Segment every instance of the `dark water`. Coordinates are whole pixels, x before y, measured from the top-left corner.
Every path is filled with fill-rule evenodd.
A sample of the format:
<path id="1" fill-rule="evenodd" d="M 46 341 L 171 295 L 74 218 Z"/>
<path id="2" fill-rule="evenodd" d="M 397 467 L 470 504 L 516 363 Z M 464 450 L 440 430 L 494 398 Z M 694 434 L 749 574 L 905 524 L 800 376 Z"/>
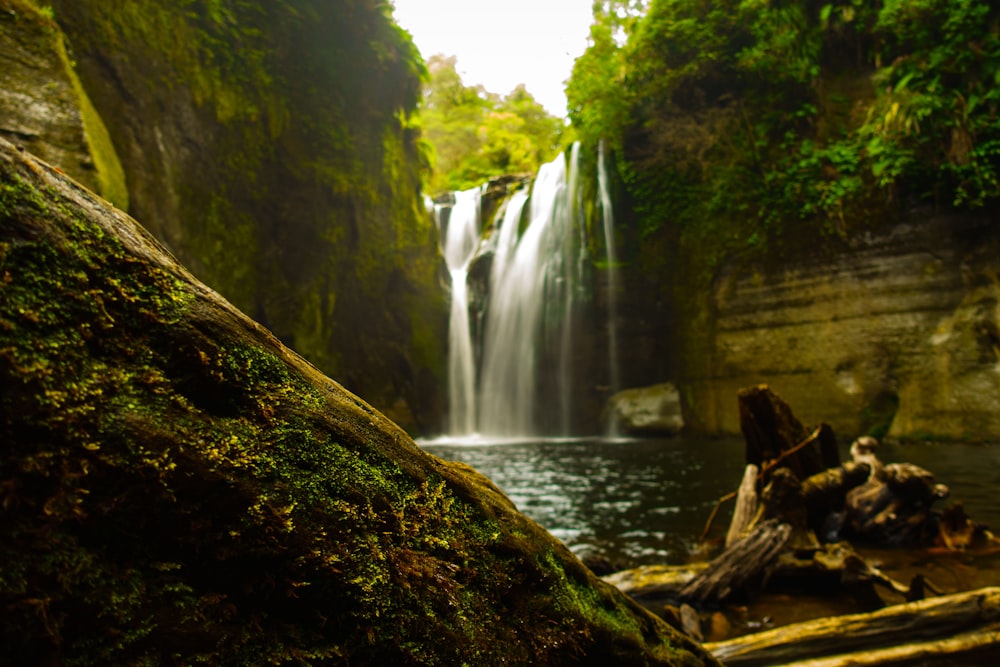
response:
<path id="1" fill-rule="evenodd" d="M 676 438 L 623 441 L 587 440 L 552 440 L 503 444 L 424 442 L 425 449 L 441 457 L 468 463 L 492 479 L 516 504 L 518 508 L 568 545 L 580 557 L 598 554 L 627 564 L 682 563 L 690 559 L 717 499 L 736 488 L 743 470 L 743 441 L 738 438 Z M 996 498 L 1000 485 L 1000 446 L 981 446 L 961 444 L 903 445 L 882 445 L 877 452 L 884 462 L 908 461 L 926 468 L 951 489 L 951 500 L 962 500 L 968 515 L 1000 532 L 1000 510 Z M 725 504 L 714 522 L 716 536 L 727 527 L 732 503 Z"/>
<path id="2" fill-rule="evenodd" d="M 458 444 L 424 443 L 425 449 L 441 457 L 466 462 L 490 477 L 524 512 L 564 542 L 581 558 L 601 554 L 620 566 L 663 563 L 678 564 L 706 556 L 696 553 L 706 522 L 718 499 L 736 488 L 742 475 L 744 455 L 742 438 L 712 439 L 683 437 L 667 439 L 610 442 L 601 440 L 545 441 L 498 444 Z M 882 445 L 877 452 L 884 462 L 911 462 L 925 468 L 952 491 L 948 502 L 961 501 L 970 516 L 1000 533 L 1000 506 L 996 499 L 1000 484 L 1000 446 L 977 446 L 964 444 Z M 858 549 L 887 575 L 905 584 L 918 572 L 944 594 L 1000 584 L 1000 556 L 996 552 L 944 553 L 930 549 Z M 758 630 L 827 616 L 861 611 L 847 593 L 769 590 L 743 605 L 715 614 L 705 636 L 710 640 L 720 640 Z M 728 502 L 715 520 L 712 536 L 721 538 L 727 528 L 733 503 Z M 903 603 L 902 597 L 879 590 L 886 604 Z M 845 442 L 841 456 L 847 457 Z"/>

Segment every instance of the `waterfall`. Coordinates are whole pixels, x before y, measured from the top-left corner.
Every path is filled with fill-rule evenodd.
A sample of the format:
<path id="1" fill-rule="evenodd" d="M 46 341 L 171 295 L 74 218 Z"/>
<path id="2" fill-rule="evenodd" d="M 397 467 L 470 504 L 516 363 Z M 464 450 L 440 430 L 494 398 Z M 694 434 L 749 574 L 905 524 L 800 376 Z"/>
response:
<path id="1" fill-rule="evenodd" d="M 515 438 L 540 436 L 543 424 L 566 435 L 572 425 L 574 320 L 586 266 L 586 248 L 578 170 L 579 148 L 577 144 L 568 159 L 564 154 L 541 167 L 531 187 L 511 194 L 488 245 L 493 253 L 480 342 L 481 356 L 478 369 L 470 329 L 467 279 L 470 265 L 480 247 L 478 241 L 481 201 L 479 190 L 458 192 L 446 224 L 443 209 L 438 209 L 438 221 L 444 239 L 443 250 L 452 281 L 449 345 L 449 437 L 459 437 L 476 434 L 486 438 Z M 546 371 L 545 392 L 540 396 L 540 368 Z"/>
<path id="2" fill-rule="evenodd" d="M 608 316 L 607 320 L 608 338 L 608 365 L 610 390 L 612 394 L 620 389 L 620 382 L 617 352 L 618 348 L 617 333 L 617 269 L 616 264 L 613 209 L 606 166 L 604 144 L 603 139 L 598 146 L 598 166 L 597 171 L 606 253 L 607 270 L 606 275 L 607 302 Z M 615 430 L 615 424 L 611 423 L 610 428 Z M 614 431 L 608 435 L 616 435 Z"/>
<path id="3" fill-rule="evenodd" d="M 476 400 L 475 364 L 469 316 L 468 287 L 467 283 L 468 267 L 478 246 L 480 229 L 480 191 L 478 188 L 455 193 L 455 201 L 445 223 L 440 208 L 437 215 L 444 239 L 443 254 L 451 279 L 451 309 L 449 323 L 448 391 L 449 395 L 449 433 L 457 435 L 469 435 L 475 432 L 476 418 Z"/>
<path id="4" fill-rule="evenodd" d="M 483 351 L 483 368 L 479 400 L 480 431 L 491 436 L 526 436 L 538 433 L 536 417 L 539 367 L 545 343 L 554 339 L 562 348 L 569 344 L 567 340 L 573 283 L 571 272 L 576 270 L 575 262 L 569 261 L 564 246 L 567 239 L 573 239 L 573 215 L 572 196 L 568 193 L 566 158 L 561 155 L 539 169 L 528 200 L 528 225 L 517 239 L 516 214 L 502 224 L 490 282 L 490 299 L 487 311 Z M 569 392 L 560 378 L 560 393 Z M 568 423 L 568 414 L 560 417 L 561 422 Z"/>

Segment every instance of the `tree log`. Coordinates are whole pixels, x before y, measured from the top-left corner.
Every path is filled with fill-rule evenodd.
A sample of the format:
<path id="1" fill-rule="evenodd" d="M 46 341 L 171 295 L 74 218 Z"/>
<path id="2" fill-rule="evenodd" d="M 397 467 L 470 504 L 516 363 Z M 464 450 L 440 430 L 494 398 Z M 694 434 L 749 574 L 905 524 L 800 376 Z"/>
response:
<path id="1" fill-rule="evenodd" d="M 935 651 L 939 652 L 992 649 L 1000 648 L 1000 636 L 991 625 L 1000 622 L 1000 588 L 984 588 L 973 591 L 893 606 L 869 613 L 830 617 L 782 627 L 722 642 L 704 644 L 707 649 L 728 666 L 771 666 L 786 665 L 808 660 L 808 665 L 884 664 L 876 662 L 855 663 L 839 657 L 840 662 L 820 663 L 812 661 L 826 657 L 887 651 L 885 658 L 889 659 L 891 651 L 912 643 L 910 657 L 921 655 L 920 651 Z M 952 641 L 958 633 L 981 630 L 966 640 Z M 905 652 L 898 650 L 901 659 Z"/>
<path id="2" fill-rule="evenodd" d="M 792 531 L 791 526 L 771 520 L 760 524 L 750 535 L 726 550 L 710 563 L 708 567 L 683 588 L 680 593 L 681 600 L 692 603 L 700 603 L 725 600 L 736 592 L 748 590 L 752 585 L 760 585 L 765 582 L 771 565 L 788 542 Z"/>

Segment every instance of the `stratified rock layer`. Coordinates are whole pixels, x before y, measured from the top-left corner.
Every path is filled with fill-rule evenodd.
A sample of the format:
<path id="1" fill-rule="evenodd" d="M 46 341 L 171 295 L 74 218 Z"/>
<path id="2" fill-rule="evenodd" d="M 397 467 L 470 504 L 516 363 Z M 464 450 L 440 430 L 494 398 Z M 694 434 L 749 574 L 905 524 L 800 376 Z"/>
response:
<path id="1" fill-rule="evenodd" d="M 995 439 L 1000 436 L 1000 240 L 994 220 L 952 217 L 919 221 L 859 241 L 839 252 L 811 258 L 785 258 L 780 267 L 732 270 L 718 280 L 705 308 L 709 325 L 685 330 L 688 396 L 692 414 L 704 431 L 737 433 L 738 426 L 732 398 L 741 387 L 765 381 L 780 394 L 791 398 L 805 423 L 828 422 L 843 435 L 871 432 L 903 437 Z"/>
<path id="2" fill-rule="evenodd" d="M 421 451 L 402 430 L 277 341 L 270 333 L 195 279 L 134 221 L 50 168 L 0 139 L 0 563 L 0 664 L 179 664 L 692 665 L 715 664 L 707 654 L 591 573 L 561 544 L 521 514 L 490 482 L 467 467 L 439 460 Z"/>

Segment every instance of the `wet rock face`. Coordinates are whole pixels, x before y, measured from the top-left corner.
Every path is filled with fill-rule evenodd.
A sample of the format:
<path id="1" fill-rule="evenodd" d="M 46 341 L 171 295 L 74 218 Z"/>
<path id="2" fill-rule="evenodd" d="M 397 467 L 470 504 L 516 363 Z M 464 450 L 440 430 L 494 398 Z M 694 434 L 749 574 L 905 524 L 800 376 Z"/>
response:
<path id="1" fill-rule="evenodd" d="M 119 6 L 87 0 L 53 0 L 54 15 L 68 42 L 79 77 L 109 131 L 128 182 L 129 211 L 200 278 L 273 330 L 286 343 L 399 419 L 414 433 L 434 432 L 441 417 L 447 309 L 437 284 L 438 251 L 434 226 L 421 203 L 417 133 L 405 125 L 419 95 L 419 57 L 410 41 L 391 22 L 380 5 L 349 0 L 334 2 L 213 3 L 191 6 L 159 0 L 144 0 Z M 62 158 L 55 162 L 72 174 Z"/>
<path id="2" fill-rule="evenodd" d="M 9 0 L 0 0 L 0 136 L 53 164 L 59 165 L 65 172 L 94 191 L 98 190 L 97 176 L 85 136 L 79 105 L 79 99 L 60 55 L 60 33 L 54 22 L 26 4 Z"/>
<path id="3" fill-rule="evenodd" d="M 788 258 L 783 266 L 766 270 L 753 267 L 728 272 L 717 281 L 708 306 L 715 312 L 713 327 L 684 333 L 708 341 L 705 357 L 688 360 L 692 413 L 711 431 L 736 432 L 730 397 L 742 386 L 765 381 L 783 396 L 792 397 L 805 423 L 825 421 L 834 425 L 839 435 L 856 435 L 871 431 L 892 436 L 991 439 L 1000 438 L 1000 308 L 1000 240 L 994 220 L 949 218 L 922 220 L 864 240 L 839 253 L 819 259 Z"/>

